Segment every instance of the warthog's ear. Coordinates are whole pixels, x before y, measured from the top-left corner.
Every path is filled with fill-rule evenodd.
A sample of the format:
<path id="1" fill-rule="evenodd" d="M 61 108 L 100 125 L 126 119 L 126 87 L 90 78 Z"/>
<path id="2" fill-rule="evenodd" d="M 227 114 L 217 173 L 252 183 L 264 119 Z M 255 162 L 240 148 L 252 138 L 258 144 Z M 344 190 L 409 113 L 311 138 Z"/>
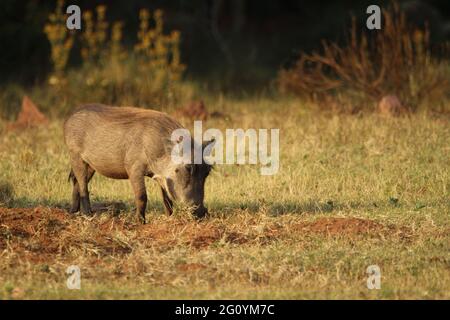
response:
<path id="1" fill-rule="evenodd" d="M 214 137 L 210 140 L 206 141 L 204 141 L 202 145 L 203 155 L 203 159 L 204 163 L 208 165 L 210 168 L 214 163 L 214 159 L 212 156 L 212 151 L 216 142 L 215 138 Z"/>
<path id="2" fill-rule="evenodd" d="M 175 164 L 188 163 L 191 161 L 191 140 L 189 132 L 185 129 L 180 129 L 182 133 L 174 134 L 172 135 L 171 139 L 168 139 L 165 144 L 165 150 L 167 154 L 171 156 L 171 159 Z"/>
<path id="3" fill-rule="evenodd" d="M 210 140 L 206 141 L 203 142 L 202 147 L 203 152 L 203 156 L 206 157 L 210 156 L 212 152 L 212 150 L 216 142 L 215 138 L 214 137 Z"/>

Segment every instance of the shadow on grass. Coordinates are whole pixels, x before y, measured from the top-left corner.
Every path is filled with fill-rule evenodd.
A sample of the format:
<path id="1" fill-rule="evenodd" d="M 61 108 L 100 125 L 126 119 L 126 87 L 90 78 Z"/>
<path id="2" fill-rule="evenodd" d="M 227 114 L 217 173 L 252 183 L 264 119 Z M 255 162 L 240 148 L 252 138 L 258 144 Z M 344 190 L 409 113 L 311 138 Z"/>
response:
<path id="1" fill-rule="evenodd" d="M 236 203 L 213 202 L 209 205 L 212 212 L 220 212 L 220 214 L 228 214 L 238 210 L 247 211 L 251 213 L 261 212 L 266 212 L 272 216 L 276 216 L 286 214 L 302 214 L 307 213 L 311 214 L 324 213 L 331 213 L 336 211 L 360 209 L 368 211 L 383 208 L 389 208 L 389 209 L 401 207 L 405 203 L 400 203 L 398 199 L 392 200 L 394 198 L 390 198 L 387 200 L 382 200 L 363 202 L 356 201 L 348 202 L 340 202 L 329 200 L 312 200 L 304 202 L 285 201 L 283 202 L 247 201 Z M 415 204 L 415 211 L 426 206 L 427 205 L 421 204 Z"/>
<path id="2" fill-rule="evenodd" d="M 338 210 L 349 208 L 349 205 L 343 205 L 337 204 L 332 201 L 327 201 L 323 202 L 319 201 L 299 202 L 286 201 L 284 202 L 274 202 L 248 201 L 236 203 L 227 203 L 214 201 L 210 205 L 210 210 L 214 215 L 214 212 L 218 212 L 221 214 L 231 214 L 237 210 L 242 211 L 246 211 L 251 213 L 262 212 L 266 212 L 269 214 L 274 216 L 294 213 L 298 214 L 307 213 L 329 213 Z M 351 208 L 355 208 L 360 207 L 360 204 L 350 205 Z"/>
<path id="3" fill-rule="evenodd" d="M 94 214 L 109 212 L 115 216 L 124 213 L 134 213 L 135 207 L 133 202 L 125 201 L 111 201 L 100 199 L 91 200 L 91 207 Z M 46 207 L 61 209 L 69 212 L 71 205 L 68 201 L 56 201 L 49 199 L 31 199 L 23 197 L 10 200 L 6 207 L 11 208 L 23 208 Z M 154 210 L 163 212 L 163 207 L 162 202 L 156 199 L 152 201 L 149 199 L 147 206 L 147 211 Z"/>
<path id="4" fill-rule="evenodd" d="M 286 214 L 316 214 L 331 213 L 335 211 L 357 209 L 365 209 L 369 210 L 382 206 L 389 205 L 389 203 L 384 204 L 352 202 L 353 203 L 339 203 L 329 200 L 327 201 L 313 200 L 305 202 L 295 202 L 291 201 L 277 202 L 255 201 L 251 201 L 230 202 L 212 201 L 205 203 L 212 217 L 216 216 L 233 215 L 240 211 L 245 211 L 251 213 L 264 212 L 270 215 L 275 216 Z M 110 213 L 115 216 L 124 213 L 134 213 L 135 206 L 133 201 L 109 201 L 105 199 L 91 199 L 91 205 L 94 213 Z M 30 199 L 22 197 L 12 199 L 5 207 L 16 208 L 31 208 L 41 206 L 61 209 L 69 212 L 70 207 L 70 203 L 67 201 L 60 202 L 49 199 Z M 155 211 L 164 214 L 164 209 L 161 199 L 149 199 L 147 205 L 147 214 L 151 211 Z"/>

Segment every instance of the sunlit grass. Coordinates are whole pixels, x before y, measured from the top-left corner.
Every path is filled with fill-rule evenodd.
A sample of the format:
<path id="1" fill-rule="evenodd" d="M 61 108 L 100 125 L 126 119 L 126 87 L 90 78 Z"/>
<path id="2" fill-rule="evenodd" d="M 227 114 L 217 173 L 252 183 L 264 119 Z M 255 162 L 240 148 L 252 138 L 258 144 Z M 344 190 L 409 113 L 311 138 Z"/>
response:
<path id="1" fill-rule="evenodd" d="M 203 127 L 228 128 L 280 128 L 280 170 L 275 176 L 260 176 L 259 166 L 216 166 L 206 184 L 206 201 L 211 216 L 204 222 L 196 222 L 181 211 L 170 217 L 164 216 L 159 191 L 151 180 L 146 180 L 149 199 L 147 213 L 148 227 L 142 228 L 133 221 L 133 196 L 129 181 L 112 180 L 96 175 L 90 186 L 92 203 L 123 202 L 118 215 L 108 211 L 91 218 L 66 216 L 69 229 L 53 235 L 62 251 L 34 264 L 25 253 L 6 246 L 0 250 L 0 298 L 323 298 L 449 298 L 450 276 L 449 272 L 450 180 L 450 128 L 448 118 L 435 118 L 424 114 L 388 119 L 375 115 L 353 116 L 347 115 L 313 114 L 296 100 L 249 99 L 237 101 L 209 99 L 208 108 L 224 110 L 231 118 L 209 119 Z M 0 139 L 0 183 L 12 186 L 15 196 L 7 205 L 11 207 L 68 207 L 72 189 L 68 181 L 69 163 L 62 135 L 62 122 L 54 120 L 49 127 L 17 132 L 2 131 Z M 367 234 L 349 233 L 333 235 L 321 232 L 300 232 L 296 225 L 335 217 L 374 220 L 393 232 L 369 230 Z M 82 291 L 67 290 L 65 269 L 72 264 L 80 265 L 82 272 Z M 382 290 L 367 290 L 365 269 L 372 264 L 380 265 L 382 275 Z M 102 241 L 110 238 L 132 250 L 124 253 L 109 254 L 102 251 Z M 98 233 L 102 223 L 112 224 L 110 233 Z M 124 221 L 133 224 L 123 230 L 112 227 Z M 14 239 L 30 246 L 37 239 Z M 205 240 L 206 246 L 196 246 L 195 241 Z"/>

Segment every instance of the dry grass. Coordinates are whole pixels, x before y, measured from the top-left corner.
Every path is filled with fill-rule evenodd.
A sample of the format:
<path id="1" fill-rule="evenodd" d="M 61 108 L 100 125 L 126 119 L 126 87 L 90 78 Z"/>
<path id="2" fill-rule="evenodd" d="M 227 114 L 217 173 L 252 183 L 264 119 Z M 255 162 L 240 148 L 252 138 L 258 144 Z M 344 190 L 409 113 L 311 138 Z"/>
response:
<path id="1" fill-rule="evenodd" d="M 342 115 L 314 114 L 308 111 L 296 100 L 273 101 L 268 99 L 237 101 L 211 99 L 205 103 L 213 109 L 225 109 L 231 119 L 213 119 L 206 122 L 206 127 L 280 128 L 281 164 L 279 173 L 274 176 L 261 176 L 256 166 L 218 166 L 207 181 L 206 200 L 212 216 L 199 223 L 179 210 L 171 217 L 164 216 L 157 188 L 148 180 L 149 206 L 147 212 L 149 225 L 135 223 L 131 188 L 128 181 L 115 181 L 95 175 L 91 188 L 92 200 L 98 210 L 94 216 L 70 215 L 66 212 L 70 197 L 67 154 L 62 141 L 61 122 L 52 122 L 49 127 L 18 132 L 2 131 L 0 138 L 0 182 L 8 192 L 7 205 L 11 208 L 0 208 L 0 298 L 331 298 L 450 298 L 450 255 L 450 236 L 449 119 L 420 114 L 405 118 L 386 119 L 373 115 L 359 117 Z M 70 264 L 81 267 L 81 290 L 67 290 L 65 270 Z M 382 271 L 381 290 L 367 290 L 366 267 L 378 264 Z"/>
<path id="2" fill-rule="evenodd" d="M 344 44 L 332 43 L 324 41 L 322 51 L 309 54 L 302 54 L 294 66 L 287 70 L 281 70 L 277 80 L 282 91 L 294 93 L 301 96 L 313 98 L 321 108 L 338 112 L 358 112 L 364 110 L 373 110 L 383 96 L 394 94 L 398 96 L 408 111 L 415 111 L 420 108 L 426 108 L 432 110 L 446 110 L 444 101 L 448 95 L 448 88 L 450 84 L 448 52 L 448 46 L 441 46 L 440 59 L 437 54 L 432 54 L 429 30 L 412 29 L 398 6 L 394 5 L 392 9 L 383 11 L 383 29 L 369 32 L 356 24 L 355 18 L 349 32 L 348 39 Z M 330 99 L 330 92 L 335 96 Z"/>

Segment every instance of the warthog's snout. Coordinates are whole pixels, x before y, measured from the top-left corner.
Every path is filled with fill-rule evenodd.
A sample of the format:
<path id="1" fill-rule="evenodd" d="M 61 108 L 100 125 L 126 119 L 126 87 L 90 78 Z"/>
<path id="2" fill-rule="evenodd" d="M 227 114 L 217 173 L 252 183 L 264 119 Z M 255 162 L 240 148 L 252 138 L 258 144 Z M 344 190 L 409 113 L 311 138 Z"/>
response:
<path id="1" fill-rule="evenodd" d="M 208 213 L 208 209 L 202 205 L 195 209 L 193 213 L 197 218 L 201 218 L 205 217 Z"/>

